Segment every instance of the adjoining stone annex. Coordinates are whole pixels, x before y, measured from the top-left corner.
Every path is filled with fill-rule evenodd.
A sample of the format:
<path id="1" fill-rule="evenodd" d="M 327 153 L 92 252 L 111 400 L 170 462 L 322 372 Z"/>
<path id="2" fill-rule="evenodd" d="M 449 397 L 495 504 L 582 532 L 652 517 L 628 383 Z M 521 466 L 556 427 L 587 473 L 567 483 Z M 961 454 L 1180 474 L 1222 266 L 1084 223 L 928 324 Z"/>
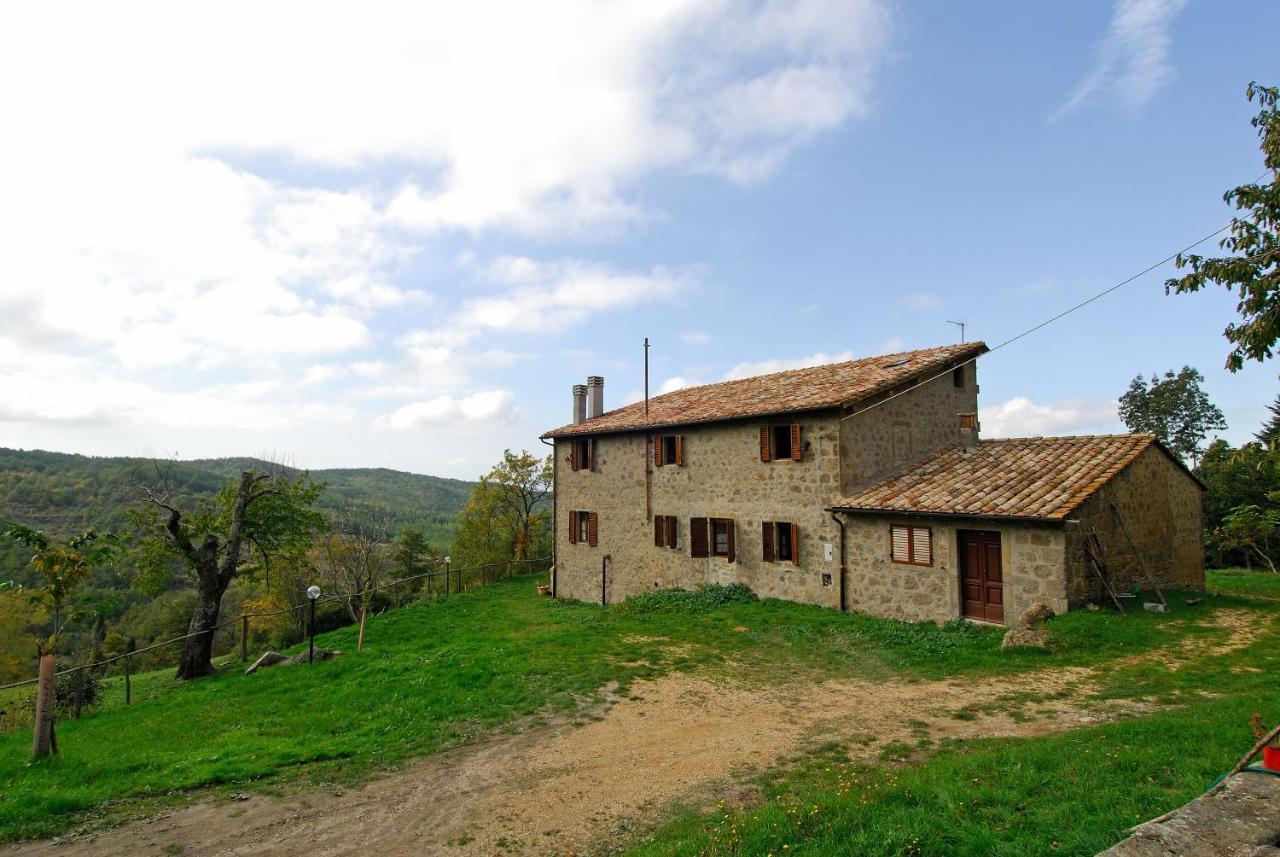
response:
<path id="1" fill-rule="evenodd" d="M 555 447 L 555 569 L 552 581 L 555 596 L 610 604 L 654 588 L 742 582 L 759 594 L 894 618 L 943 621 L 963 617 L 1004 625 L 1036 601 L 1062 612 L 1136 585 L 1203 588 L 1199 481 L 1151 435 L 979 440 L 976 359 L 988 349 L 980 342 L 892 354 L 680 390 L 607 412 L 603 409 L 604 381 L 596 375 L 574 389 L 574 422 L 545 434 Z"/>

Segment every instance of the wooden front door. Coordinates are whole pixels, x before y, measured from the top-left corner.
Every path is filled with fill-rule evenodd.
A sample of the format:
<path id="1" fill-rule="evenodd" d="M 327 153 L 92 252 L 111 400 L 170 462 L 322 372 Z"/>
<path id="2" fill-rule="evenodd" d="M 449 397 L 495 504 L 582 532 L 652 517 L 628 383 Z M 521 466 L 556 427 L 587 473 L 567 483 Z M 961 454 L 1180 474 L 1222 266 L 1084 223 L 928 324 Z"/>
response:
<path id="1" fill-rule="evenodd" d="M 957 534 L 960 559 L 960 578 L 962 609 L 963 615 L 968 618 L 1004 624 L 1003 586 L 1000 533 L 995 531 L 960 530 Z"/>

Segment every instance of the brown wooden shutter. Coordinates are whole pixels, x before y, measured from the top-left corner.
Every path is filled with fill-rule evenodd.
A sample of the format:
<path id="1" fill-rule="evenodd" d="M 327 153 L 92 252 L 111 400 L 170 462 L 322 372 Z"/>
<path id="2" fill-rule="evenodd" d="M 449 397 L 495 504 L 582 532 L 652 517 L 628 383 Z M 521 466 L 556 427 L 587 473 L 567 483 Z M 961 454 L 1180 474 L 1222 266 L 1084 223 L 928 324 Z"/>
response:
<path id="1" fill-rule="evenodd" d="M 596 470 L 596 439 L 590 436 L 587 440 L 587 470 Z"/>
<path id="2" fill-rule="evenodd" d="M 798 524 L 790 523 L 791 537 L 791 562 L 794 566 L 799 564 L 799 537 Z"/>
<path id="3" fill-rule="evenodd" d="M 683 436 L 677 435 L 675 437 L 674 448 L 674 462 L 676 466 L 683 466 Z"/>
<path id="4" fill-rule="evenodd" d="M 663 439 L 661 435 L 654 438 L 654 451 L 653 453 L 655 466 L 660 467 L 664 465 L 663 452 Z"/>
<path id="5" fill-rule="evenodd" d="M 588 544 L 593 547 L 598 545 L 598 514 L 595 512 L 588 512 Z"/>
<path id="6" fill-rule="evenodd" d="M 578 531 L 578 511 L 569 511 L 569 544 L 576 544 Z"/>
<path id="7" fill-rule="evenodd" d="M 910 539 L 910 531 L 908 527 L 893 525 L 891 529 L 891 557 L 895 562 L 911 562 Z"/>
<path id="8" fill-rule="evenodd" d="M 931 532 L 930 528 L 916 527 L 911 531 L 912 562 L 928 565 L 932 565 L 932 545 Z"/>
<path id="9" fill-rule="evenodd" d="M 690 553 L 693 558 L 706 558 L 709 554 L 708 525 L 708 518 L 690 518 Z"/>
<path id="10" fill-rule="evenodd" d="M 794 461 L 800 461 L 802 456 L 801 439 L 801 426 L 797 423 L 790 426 L 791 442 L 791 459 Z"/>
<path id="11" fill-rule="evenodd" d="M 579 470 L 578 450 L 579 446 L 579 440 L 576 438 L 570 438 L 570 466 L 572 471 L 576 471 Z"/>
<path id="12" fill-rule="evenodd" d="M 665 547 L 665 522 L 663 516 L 654 515 L 654 544 L 658 547 Z"/>
<path id="13" fill-rule="evenodd" d="M 678 546 L 678 519 L 674 516 L 666 516 L 666 541 L 668 547 L 675 548 Z"/>
<path id="14" fill-rule="evenodd" d="M 727 538 L 727 561 L 731 563 L 736 562 L 735 527 L 735 522 L 732 520 L 726 520 Z"/>
<path id="15" fill-rule="evenodd" d="M 771 461 L 770 427 L 766 425 L 760 428 L 760 460 L 763 462 Z"/>
<path id="16" fill-rule="evenodd" d="M 763 551 L 762 556 L 764 562 L 771 562 L 775 560 L 774 547 L 774 523 L 765 521 L 767 522 L 762 522 L 762 539 Z"/>

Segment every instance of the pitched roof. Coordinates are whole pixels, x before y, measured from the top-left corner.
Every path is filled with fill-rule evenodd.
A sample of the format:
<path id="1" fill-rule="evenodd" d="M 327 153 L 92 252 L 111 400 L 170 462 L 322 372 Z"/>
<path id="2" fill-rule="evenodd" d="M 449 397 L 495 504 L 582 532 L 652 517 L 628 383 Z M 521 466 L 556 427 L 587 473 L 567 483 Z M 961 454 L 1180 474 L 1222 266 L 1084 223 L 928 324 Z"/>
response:
<path id="1" fill-rule="evenodd" d="M 577 424 L 570 424 L 545 433 L 543 437 L 620 432 L 835 408 L 846 405 L 886 391 L 903 382 L 965 362 L 989 350 L 983 342 L 972 342 L 834 363 L 684 389 L 650 398 L 647 420 L 643 402 L 631 404 Z"/>
<path id="2" fill-rule="evenodd" d="M 900 473 L 832 503 L 830 508 L 843 510 L 1051 520 L 1062 520 L 1150 446 L 1165 450 L 1151 434 L 1113 435 L 982 440 L 975 449 L 947 448 Z"/>

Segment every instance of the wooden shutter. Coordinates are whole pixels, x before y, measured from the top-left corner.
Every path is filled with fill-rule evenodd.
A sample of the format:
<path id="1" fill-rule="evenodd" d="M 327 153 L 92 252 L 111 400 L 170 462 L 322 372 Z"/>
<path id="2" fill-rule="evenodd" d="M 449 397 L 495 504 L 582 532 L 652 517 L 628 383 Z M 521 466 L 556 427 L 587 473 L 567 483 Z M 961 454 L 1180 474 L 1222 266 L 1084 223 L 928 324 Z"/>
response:
<path id="1" fill-rule="evenodd" d="M 663 450 L 663 439 L 661 435 L 654 438 L 654 449 L 653 453 L 655 466 L 660 467 L 664 465 Z"/>
<path id="2" fill-rule="evenodd" d="M 654 515 L 654 544 L 658 547 L 665 547 L 665 521 L 663 516 Z"/>
<path id="3" fill-rule="evenodd" d="M 727 561 L 731 563 L 736 562 L 735 525 L 733 520 L 726 520 L 727 538 Z"/>
<path id="4" fill-rule="evenodd" d="M 690 518 L 690 553 L 693 558 L 706 558 L 709 554 L 708 525 L 708 518 Z"/>
<path id="5" fill-rule="evenodd" d="M 593 547 L 598 545 L 598 514 L 595 512 L 588 512 L 588 544 Z"/>
<path id="6" fill-rule="evenodd" d="M 674 516 L 666 516 L 666 542 L 668 547 L 674 548 L 678 547 L 678 519 Z"/>
<path id="7" fill-rule="evenodd" d="M 579 462 L 578 458 L 579 440 L 578 438 L 570 438 L 570 466 L 572 471 L 576 471 L 579 470 Z"/>
<path id="8" fill-rule="evenodd" d="M 930 528 L 916 527 L 911 530 L 912 562 L 927 565 L 932 565 L 932 549 L 931 532 Z"/>
<path id="9" fill-rule="evenodd" d="M 794 566 L 799 564 L 799 537 L 798 524 L 790 523 L 791 547 L 791 562 Z"/>
<path id="10" fill-rule="evenodd" d="M 578 531 L 578 511 L 569 511 L 569 544 L 576 544 Z"/>
<path id="11" fill-rule="evenodd" d="M 763 462 L 771 461 L 770 427 L 766 425 L 760 428 L 760 460 Z"/>
<path id="12" fill-rule="evenodd" d="M 794 461 L 800 461 L 802 456 L 801 441 L 801 426 L 797 423 L 790 426 L 791 444 L 791 459 Z"/>
<path id="13" fill-rule="evenodd" d="M 763 549 L 762 553 L 763 561 L 768 562 L 773 562 L 775 558 L 774 549 L 774 523 L 765 521 L 767 522 L 762 522 L 762 545 Z"/>
<path id="14" fill-rule="evenodd" d="M 677 435 L 674 442 L 674 462 L 676 466 L 683 466 L 683 436 Z"/>
<path id="15" fill-rule="evenodd" d="M 587 438 L 587 456 L 586 469 L 592 472 L 596 470 L 596 438 Z"/>
<path id="16" fill-rule="evenodd" d="M 894 525 L 891 529 L 891 551 L 892 559 L 897 562 L 911 562 L 910 537 L 910 528 Z"/>

